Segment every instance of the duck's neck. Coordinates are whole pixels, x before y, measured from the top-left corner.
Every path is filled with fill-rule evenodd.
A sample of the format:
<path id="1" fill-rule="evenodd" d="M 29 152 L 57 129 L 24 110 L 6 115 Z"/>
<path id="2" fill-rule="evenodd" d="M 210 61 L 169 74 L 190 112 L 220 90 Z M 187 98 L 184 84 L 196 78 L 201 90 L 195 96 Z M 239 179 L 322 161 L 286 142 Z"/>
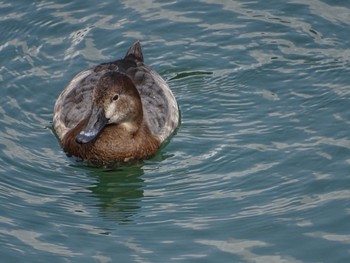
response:
<path id="1" fill-rule="evenodd" d="M 119 125 L 120 128 L 125 130 L 125 131 L 131 135 L 135 135 L 138 131 L 140 128 L 142 124 L 143 123 L 139 124 L 135 122 L 131 122 L 131 121 L 129 122 L 124 122 L 120 124 Z"/>

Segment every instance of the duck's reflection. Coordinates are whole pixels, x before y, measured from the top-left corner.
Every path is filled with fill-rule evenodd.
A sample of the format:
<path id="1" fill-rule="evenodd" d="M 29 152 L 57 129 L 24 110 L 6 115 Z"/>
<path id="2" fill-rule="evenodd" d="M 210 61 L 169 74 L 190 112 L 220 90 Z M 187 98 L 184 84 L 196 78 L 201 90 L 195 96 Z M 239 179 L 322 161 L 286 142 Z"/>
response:
<path id="1" fill-rule="evenodd" d="M 132 217 L 140 207 L 139 203 L 143 196 L 144 180 L 140 179 L 143 174 L 142 164 L 127 166 L 111 169 L 96 169 L 90 174 L 96 178 L 96 184 L 87 188 L 98 198 L 101 215 L 108 219 L 115 220 L 121 223 L 126 223 L 132 221 Z"/>

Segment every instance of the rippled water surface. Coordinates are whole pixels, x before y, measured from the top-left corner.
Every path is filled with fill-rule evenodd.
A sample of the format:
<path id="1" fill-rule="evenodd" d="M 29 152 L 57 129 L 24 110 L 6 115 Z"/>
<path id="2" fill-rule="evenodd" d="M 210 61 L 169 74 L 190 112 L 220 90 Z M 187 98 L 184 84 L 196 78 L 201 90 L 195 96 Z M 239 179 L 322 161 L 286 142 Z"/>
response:
<path id="1" fill-rule="evenodd" d="M 350 2 L 325 0 L 251 1 L 222 0 L 182 1 L 43 1 L 0 1 L 0 81 L 0 255 L 3 262 L 345 262 L 350 259 L 350 49 Z M 153 159 L 144 162 L 112 168 L 86 167 L 67 158 L 52 132 L 52 111 L 57 96 L 76 73 L 93 65 L 123 57 L 128 47 L 136 40 L 141 41 L 146 62 L 168 81 L 181 107 L 182 123 L 174 137 Z"/>

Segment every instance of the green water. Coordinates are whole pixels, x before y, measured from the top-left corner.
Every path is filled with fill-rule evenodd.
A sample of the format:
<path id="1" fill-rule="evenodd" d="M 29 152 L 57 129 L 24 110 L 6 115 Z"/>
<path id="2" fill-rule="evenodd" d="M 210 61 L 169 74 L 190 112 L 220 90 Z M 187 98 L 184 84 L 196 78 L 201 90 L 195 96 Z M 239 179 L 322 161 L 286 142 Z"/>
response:
<path id="1" fill-rule="evenodd" d="M 348 262 L 350 255 L 350 138 L 349 134 L 350 110 L 350 3 L 346 1 L 236 1 L 232 0 L 174 1 L 14 1 L 0 1 L 0 81 L 0 248 L 1 262 L 297 262 Z M 68 159 L 61 149 L 52 131 L 52 111 L 56 98 L 76 73 L 91 66 L 123 57 L 127 49 L 136 39 L 141 41 L 146 62 L 167 80 L 181 107 L 182 123 L 174 137 L 155 157 L 144 162 L 107 169 L 88 167 Z"/>

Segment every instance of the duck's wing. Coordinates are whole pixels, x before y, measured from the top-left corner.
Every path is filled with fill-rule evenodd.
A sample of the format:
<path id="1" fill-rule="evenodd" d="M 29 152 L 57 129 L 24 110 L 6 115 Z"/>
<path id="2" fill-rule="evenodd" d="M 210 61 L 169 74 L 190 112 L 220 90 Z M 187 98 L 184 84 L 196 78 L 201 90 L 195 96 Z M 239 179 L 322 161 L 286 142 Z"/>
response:
<path id="1" fill-rule="evenodd" d="M 123 60 L 124 63 L 133 63 L 125 67 L 125 72 L 133 81 L 141 97 L 145 121 L 146 121 L 151 132 L 159 137 L 162 143 L 176 128 L 179 121 L 179 112 L 176 100 L 171 90 L 163 78 L 155 71 L 143 63 L 144 61 L 143 54 L 140 43 L 137 40 L 129 49 Z"/>
<path id="2" fill-rule="evenodd" d="M 179 121 L 179 114 L 177 102 L 167 83 L 161 77 L 158 73 L 142 63 L 138 63 L 137 67 L 128 69 L 126 73 L 133 81 L 140 95 L 143 107 L 144 117 L 152 133 L 158 136 L 162 142 L 173 133 L 177 126 Z"/>
<path id="3" fill-rule="evenodd" d="M 93 69 L 90 69 L 85 71 L 81 72 L 75 76 L 69 84 L 63 91 L 58 98 L 55 105 L 54 114 L 54 127 L 57 134 L 61 140 L 67 132 L 89 116 L 92 108 L 92 98 L 93 90 L 99 78 L 99 74 L 96 74 Z"/>

